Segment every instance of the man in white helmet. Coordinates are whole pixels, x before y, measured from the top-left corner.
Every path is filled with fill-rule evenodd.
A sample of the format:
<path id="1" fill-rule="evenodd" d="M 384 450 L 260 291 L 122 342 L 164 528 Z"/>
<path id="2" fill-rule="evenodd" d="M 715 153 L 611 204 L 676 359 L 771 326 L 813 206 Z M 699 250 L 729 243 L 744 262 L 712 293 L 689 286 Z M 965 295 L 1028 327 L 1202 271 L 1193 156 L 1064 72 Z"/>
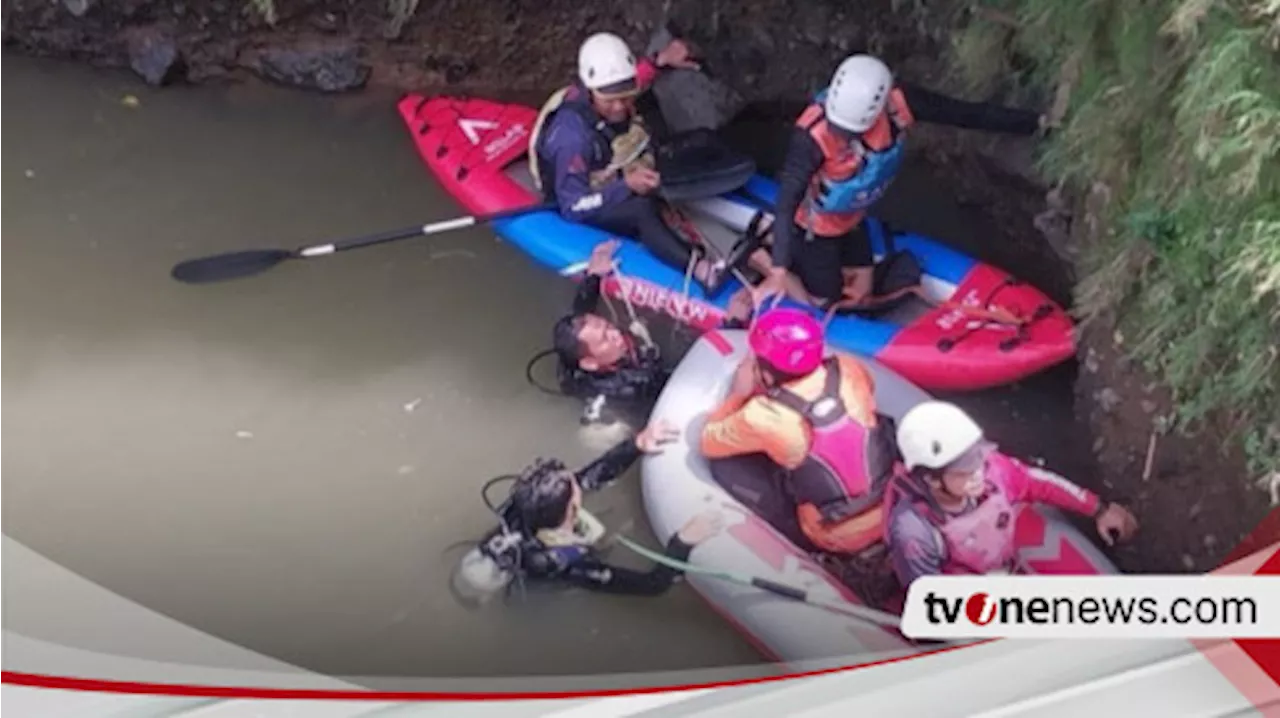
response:
<path id="1" fill-rule="evenodd" d="M 1033 134 L 1043 123 L 1038 113 L 960 101 L 896 82 L 889 68 L 879 59 L 862 53 L 845 59 L 835 72 L 828 87 L 819 93 L 798 119 L 779 178 L 771 271 L 757 291 L 758 298 L 784 291 L 796 299 L 820 306 L 858 309 L 872 293 L 873 253 L 862 222 L 867 209 L 880 199 L 899 170 L 904 155 L 906 131 L 917 121 L 1020 134 Z M 790 282 L 789 271 L 799 280 Z"/>
<path id="2" fill-rule="evenodd" d="M 693 250 L 666 225 L 655 193 L 661 182 L 649 148 L 650 136 L 636 108 L 636 98 L 653 82 L 659 68 L 697 68 L 687 44 L 675 39 L 651 58 L 636 58 L 623 39 L 610 33 L 598 33 L 588 37 L 579 50 L 578 81 L 554 94 L 543 107 L 529 143 L 535 179 L 548 199 L 557 202 L 563 218 L 592 225 L 609 232 L 639 239 L 657 258 L 683 271 L 688 265 Z M 725 263 L 700 258 L 693 269 L 695 278 L 710 290 L 719 286 Z"/>
<path id="3" fill-rule="evenodd" d="M 1138 529 L 1136 518 L 1123 506 L 1101 500 L 1097 495 L 1049 471 L 1030 467 L 999 452 L 984 440 L 983 431 L 964 411 L 949 403 L 929 400 L 912 408 L 900 421 L 896 436 L 909 475 L 895 477 L 887 492 L 887 537 L 895 572 L 904 588 L 920 576 L 942 574 L 982 574 L 1012 571 L 1017 551 L 1014 532 L 1018 505 L 1039 502 L 1094 518 L 1098 532 L 1109 546 L 1117 539 L 1128 540 Z"/>

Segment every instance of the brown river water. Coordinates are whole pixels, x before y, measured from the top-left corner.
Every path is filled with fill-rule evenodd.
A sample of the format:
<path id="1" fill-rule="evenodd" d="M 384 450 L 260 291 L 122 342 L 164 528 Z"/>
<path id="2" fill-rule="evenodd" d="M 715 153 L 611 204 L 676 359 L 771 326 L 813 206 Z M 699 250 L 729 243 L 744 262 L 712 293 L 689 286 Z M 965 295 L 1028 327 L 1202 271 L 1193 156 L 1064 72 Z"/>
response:
<path id="1" fill-rule="evenodd" d="M 182 259 L 245 248 L 289 247 L 454 216 L 460 211 L 420 165 L 388 95 L 338 99 L 256 86 L 150 89 L 127 75 L 6 55 L 2 74 L 11 111 L 4 116 L 3 199 L 10 212 L 4 231 L 4 526 L 7 535 L 108 589 L 198 629 L 299 666 L 333 675 L 468 676 L 680 670 L 761 662 L 762 658 L 684 585 L 659 598 L 624 598 L 567 591 L 476 611 L 460 606 L 449 589 L 449 572 L 465 546 L 493 525 L 478 492 L 483 482 L 543 454 L 580 466 L 602 448 L 581 434 L 574 402 L 545 395 L 524 381 L 525 361 L 548 343 L 550 323 L 567 308 L 573 288 L 480 228 L 281 266 L 258 278 L 196 287 L 173 282 L 168 269 Z M 1010 441 L 1025 444 L 1069 413 L 1069 384 L 1053 375 L 965 400 L 984 418 L 1008 416 L 1010 406 L 1025 408 Z M 652 546 L 634 474 L 589 500 L 608 525 Z M 972 239 L 982 235 L 945 206 L 915 227 Z M 898 200 L 898 213 L 921 220 L 918 202 Z M 1051 449 L 1070 462 L 1071 441 Z M 906 175 L 899 196 L 918 197 Z M 618 548 L 617 559 L 646 565 Z"/>

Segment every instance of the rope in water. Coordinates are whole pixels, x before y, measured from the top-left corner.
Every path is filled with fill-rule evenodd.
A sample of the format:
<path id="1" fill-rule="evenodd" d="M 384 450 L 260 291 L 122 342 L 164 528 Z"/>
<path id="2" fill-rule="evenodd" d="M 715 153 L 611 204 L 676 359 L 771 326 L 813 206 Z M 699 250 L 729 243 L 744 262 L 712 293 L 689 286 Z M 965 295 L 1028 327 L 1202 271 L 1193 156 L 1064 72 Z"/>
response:
<path id="1" fill-rule="evenodd" d="M 833 601 L 809 595 L 808 591 L 762 578 L 701 567 L 678 560 L 644 547 L 621 535 L 616 535 L 617 540 L 625 546 L 650 560 L 684 572 L 702 575 L 760 589 L 816 607 L 879 625 L 897 629 L 900 625 L 900 617 L 887 612 L 842 601 Z"/>

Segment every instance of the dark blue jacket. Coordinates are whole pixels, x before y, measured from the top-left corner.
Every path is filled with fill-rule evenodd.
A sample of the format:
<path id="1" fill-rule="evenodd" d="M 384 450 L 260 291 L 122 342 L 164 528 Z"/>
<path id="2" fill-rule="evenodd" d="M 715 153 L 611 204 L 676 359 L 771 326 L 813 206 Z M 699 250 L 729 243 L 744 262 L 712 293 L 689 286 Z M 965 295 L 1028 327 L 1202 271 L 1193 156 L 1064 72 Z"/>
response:
<path id="1" fill-rule="evenodd" d="M 545 185 L 558 205 L 562 217 L 573 222 L 588 222 L 593 215 L 630 197 L 632 193 L 620 173 L 597 192 L 591 189 L 589 174 L 607 167 L 612 158 L 611 142 L 615 137 L 628 129 L 627 125 L 610 126 L 591 107 L 587 91 L 577 83 L 567 91 L 562 105 L 547 119 L 539 141 L 540 174 L 545 180 L 553 178 L 552 184 Z"/>

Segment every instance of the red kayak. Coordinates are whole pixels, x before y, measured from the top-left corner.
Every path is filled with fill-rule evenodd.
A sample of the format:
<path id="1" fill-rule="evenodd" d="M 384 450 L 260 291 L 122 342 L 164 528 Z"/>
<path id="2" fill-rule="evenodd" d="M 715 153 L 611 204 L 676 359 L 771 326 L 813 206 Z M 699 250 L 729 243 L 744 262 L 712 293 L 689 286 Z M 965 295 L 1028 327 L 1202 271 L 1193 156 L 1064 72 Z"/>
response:
<path id="1" fill-rule="evenodd" d="M 1073 324 L 1066 312 L 1038 289 L 935 240 L 914 233 L 892 231 L 879 220 L 866 219 L 877 261 L 894 252 L 910 252 L 921 266 L 923 297 L 912 297 L 892 311 L 872 317 L 849 314 L 835 315 L 828 325 L 828 340 L 833 346 L 873 358 L 927 390 L 975 390 L 1015 382 L 1063 362 L 1075 353 Z M 421 158 L 444 188 L 471 214 L 491 213 L 535 205 L 543 200 L 534 188 L 527 161 L 528 144 L 538 114 L 535 108 L 480 99 L 409 95 L 398 104 Z M 741 285 L 730 280 L 714 295 L 708 296 L 696 282 L 686 282 L 683 272 L 659 261 L 638 242 L 625 237 L 617 254 L 619 273 L 604 285 L 606 294 L 670 316 L 691 327 L 706 330 L 719 326 L 730 298 Z M 593 246 L 610 237 L 601 230 L 562 219 L 556 211 L 543 210 L 493 223 L 499 235 L 563 277 L 581 278 Z M 757 175 L 741 188 L 717 197 L 681 202 L 676 207 L 689 220 L 680 232 L 725 251 L 761 216 L 767 220 L 777 188 L 771 180 Z"/>

